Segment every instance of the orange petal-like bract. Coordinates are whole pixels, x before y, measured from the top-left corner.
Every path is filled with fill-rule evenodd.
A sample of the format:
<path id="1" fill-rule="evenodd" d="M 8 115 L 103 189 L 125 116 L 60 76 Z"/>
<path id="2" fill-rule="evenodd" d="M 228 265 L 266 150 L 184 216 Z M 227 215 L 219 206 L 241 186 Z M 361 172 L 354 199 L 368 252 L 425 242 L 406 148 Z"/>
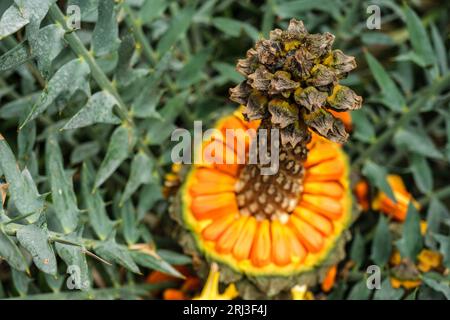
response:
<path id="1" fill-rule="evenodd" d="M 414 206 L 418 209 L 420 208 L 420 205 L 414 200 L 412 196 L 407 190 L 400 176 L 396 175 L 388 175 L 387 180 L 391 188 L 397 202 L 395 202 L 386 194 L 380 191 L 374 200 L 372 204 L 373 209 L 378 210 L 390 216 L 399 221 L 403 221 L 406 219 L 408 208 L 409 202 L 412 202 Z"/>
<path id="2" fill-rule="evenodd" d="M 210 259 L 226 264 L 234 270 L 251 275 L 290 275 L 312 270 L 327 258 L 351 220 L 351 199 L 347 160 L 340 145 L 314 135 L 308 146 L 310 151 L 305 166 L 305 177 L 297 206 L 293 212 L 287 213 L 281 218 L 269 218 L 263 214 L 249 215 L 249 211 L 239 207 L 234 188 L 238 179 L 240 169 L 246 164 L 218 164 L 208 161 L 192 166 L 186 177 L 182 190 L 182 218 L 187 228 L 194 237 L 198 249 Z M 245 122 L 238 111 L 232 115 L 222 118 L 215 128 L 224 133 L 227 129 L 241 129 L 245 137 L 245 150 L 247 155 L 250 141 L 246 129 L 258 127 L 258 121 Z M 223 143 L 223 150 L 229 149 L 230 142 L 215 139 L 204 142 L 203 146 L 213 143 Z M 240 143 L 235 141 L 235 147 Z"/>

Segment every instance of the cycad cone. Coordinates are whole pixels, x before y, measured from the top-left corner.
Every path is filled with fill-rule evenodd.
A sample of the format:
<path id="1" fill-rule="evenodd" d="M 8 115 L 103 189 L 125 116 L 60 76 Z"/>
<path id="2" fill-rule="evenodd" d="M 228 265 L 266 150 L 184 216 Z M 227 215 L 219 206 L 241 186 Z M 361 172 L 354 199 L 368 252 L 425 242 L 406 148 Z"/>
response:
<path id="1" fill-rule="evenodd" d="M 278 128 L 281 133 L 281 153 L 286 159 L 280 159 L 280 171 L 273 178 L 263 178 L 259 173 L 260 167 L 243 164 L 234 163 L 223 164 L 230 151 L 236 150 L 236 142 L 218 138 L 203 142 L 203 150 L 212 144 L 222 144 L 223 155 L 215 155 L 215 159 L 223 158 L 221 163 L 214 163 L 203 154 L 203 163 L 185 167 L 181 174 L 183 183 L 173 203 L 171 214 L 179 223 L 176 236 L 186 252 L 193 255 L 195 265 L 206 267 L 205 261 L 215 261 L 221 265 L 223 282 L 235 282 L 242 298 L 256 298 L 281 297 L 296 285 L 312 285 L 323 279 L 327 270 L 343 258 L 345 241 L 349 238 L 347 229 L 352 219 L 352 200 L 347 159 L 339 143 L 344 141 L 347 135 L 341 121 L 333 117 L 328 110 L 344 111 L 360 107 L 361 99 L 351 89 L 338 85 L 337 81 L 355 66 L 354 59 L 331 50 L 330 35 L 308 35 L 301 22 L 292 20 L 287 31 L 275 30 L 271 35 L 271 40 L 263 40 L 250 50 L 247 59 L 238 63 L 238 69 L 248 78 L 232 91 L 232 99 L 244 103 L 243 109 L 220 119 L 214 127 L 225 134 L 225 129 L 241 129 L 241 133 L 250 128 Z M 251 135 L 244 138 L 247 157 Z M 323 39 L 323 45 L 317 42 Z M 294 67 L 302 72 L 295 72 Z"/>

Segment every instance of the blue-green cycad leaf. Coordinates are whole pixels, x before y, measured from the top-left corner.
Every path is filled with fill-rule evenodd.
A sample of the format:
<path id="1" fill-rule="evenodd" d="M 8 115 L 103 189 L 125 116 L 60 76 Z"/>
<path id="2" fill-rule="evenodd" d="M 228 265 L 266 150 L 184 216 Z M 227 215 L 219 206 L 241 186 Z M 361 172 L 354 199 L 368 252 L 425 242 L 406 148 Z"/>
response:
<path id="1" fill-rule="evenodd" d="M 69 233 L 74 231 L 78 225 L 79 217 L 79 210 L 77 206 L 77 201 L 73 187 L 73 183 L 71 179 L 64 170 L 62 154 L 55 134 L 50 134 L 47 139 L 46 146 L 46 171 L 50 181 L 52 195 L 53 207 L 56 217 L 58 220 L 65 233 Z"/>
<path id="2" fill-rule="evenodd" d="M 0 20 L 0 40 L 8 36 L 9 35 L 14 33 L 29 23 L 29 19 L 25 17 L 15 4 L 13 4 L 5 11 Z"/>
<path id="3" fill-rule="evenodd" d="M 366 279 L 362 279 L 353 286 L 349 293 L 347 297 L 348 300 L 368 300 L 372 294 L 372 290 L 369 289 L 366 282 Z"/>
<path id="4" fill-rule="evenodd" d="M 408 258 L 414 261 L 422 248 L 423 244 L 423 238 L 421 234 L 420 223 L 420 217 L 419 213 L 411 201 L 408 206 L 407 216 L 403 226 L 402 234 L 402 238 L 395 243 L 402 257 Z"/>
<path id="5" fill-rule="evenodd" d="M 446 220 L 450 218 L 450 213 L 448 208 L 436 197 L 432 195 L 430 203 L 428 207 L 426 220 L 427 226 L 425 234 L 424 239 L 426 246 L 436 251 L 438 248 L 437 242 L 434 235 L 438 235 L 441 228 L 441 223 Z"/>
<path id="6" fill-rule="evenodd" d="M 195 13 L 194 7 L 191 3 L 184 8 L 176 15 L 172 19 L 170 27 L 164 35 L 160 40 L 157 46 L 157 52 L 161 55 L 165 54 L 178 40 L 185 36 L 185 34 L 189 27 L 192 21 L 192 19 Z"/>
<path id="7" fill-rule="evenodd" d="M 370 160 L 365 162 L 362 170 L 362 174 L 368 178 L 370 182 L 396 202 L 396 200 L 392 190 L 386 179 L 387 175 L 386 169 Z"/>
<path id="8" fill-rule="evenodd" d="M 371 254 L 370 259 L 374 262 L 379 266 L 385 265 L 389 260 L 392 249 L 391 239 L 392 238 L 386 218 L 380 214 L 378 223 L 375 232 L 374 238 L 372 244 L 371 250 Z"/>
<path id="9" fill-rule="evenodd" d="M 15 205 L 20 213 L 23 215 L 35 212 L 37 213 L 27 218 L 27 221 L 32 222 L 36 221 L 39 213 L 43 210 L 44 202 L 39 194 L 36 186 L 30 174 L 26 168 L 22 173 L 17 165 L 16 159 L 7 143 L 0 133 L 0 169 L 6 177 L 6 181 L 9 183 L 9 192 Z"/>
<path id="10" fill-rule="evenodd" d="M 26 40 L 17 45 L 13 48 L 8 51 L 1 56 L 0 57 L 0 71 L 4 71 L 15 68 L 21 65 L 34 57 L 29 51 Z"/>
<path id="11" fill-rule="evenodd" d="M 81 59 L 74 59 L 64 65 L 53 75 L 36 104 L 32 108 L 25 121 L 21 124 L 21 128 L 26 125 L 29 121 L 33 120 L 40 114 L 46 110 L 50 105 L 59 95 L 64 94 L 68 97 L 72 96 L 78 89 L 87 90 L 87 77 L 90 71 L 87 63 Z"/>
<path id="12" fill-rule="evenodd" d="M 140 238 L 140 233 L 138 229 L 137 213 L 131 201 L 126 201 L 123 205 L 122 203 L 119 210 L 120 212 L 122 227 L 123 235 L 126 242 L 129 245 L 135 244 Z"/>
<path id="13" fill-rule="evenodd" d="M 68 121 L 63 128 L 63 130 L 74 129 L 83 127 L 91 125 L 95 123 L 99 123 L 120 124 L 120 119 L 114 115 L 113 110 L 114 106 L 117 105 L 117 100 L 111 94 L 106 91 L 100 91 L 91 96 L 85 106 Z"/>
<path id="14" fill-rule="evenodd" d="M 121 245 L 117 244 L 112 236 L 110 239 L 101 243 L 97 244 L 94 248 L 95 253 L 104 259 L 108 261 L 116 263 L 122 266 L 135 273 L 140 273 L 139 268 L 133 260 L 132 256 L 127 248 Z"/>
<path id="15" fill-rule="evenodd" d="M 131 251 L 131 254 L 134 260 L 141 266 L 162 272 L 179 278 L 184 278 L 184 276 L 178 271 L 168 263 L 159 257 L 156 253 L 154 255 L 139 251 Z"/>
<path id="16" fill-rule="evenodd" d="M 407 27 L 409 34 L 409 38 L 411 42 L 415 53 L 420 60 L 426 65 L 430 65 L 434 63 L 435 57 L 431 43 L 426 31 L 420 19 L 414 11 L 409 7 L 405 5 L 404 11 Z"/>
<path id="17" fill-rule="evenodd" d="M 18 230 L 16 235 L 19 242 L 31 255 L 33 259 L 34 264 L 42 271 L 48 274 L 55 275 L 57 270 L 57 264 L 55 254 L 52 247 L 49 242 L 50 238 L 49 233 L 45 226 L 40 227 L 34 224 L 30 224 L 22 227 Z"/>
<path id="18" fill-rule="evenodd" d="M 384 104 L 391 109 L 395 111 L 401 111 L 406 105 L 405 99 L 395 83 L 379 62 L 366 50 L 365 55 L 368 64 L 370 69 L 377 83 L 381 90 L 382 98 Z"/>
<path id="19" fill-rule="evenodd" d="M 411 152 L 423 155 L 423 156 L 436 159 L 442 159 L 443 157 L 442 153 L 439 151 L 427 134 L 427 133 L 420 130 L 415 130 L 407 128 L 406 129 L 402 129 L 398 130 L 394 136 L 394 142 L 398 147 L 403 148 Z"/>
<path id="20" fill-rule="evenodd" d="M 136 80 L 145 76 L 149 73 L 149 70 L 144 68 L 136 69 L 132 69 L 132 61 L 133 55 L 135 51 L 136 45 L 134 39 L 132 35 L 127 35 L 122 41 L 120 45 L 118 54 L 119 58 L 116 70 L 115 79 L 120 86 L 128 86 L 132 84 Z"/>
<path id="21" fill-rule="evenodd" d="M 98 4 L 98 19 L 93 32 L 92 37 L 92 48 L 96 56 L 99 56 L 110 53 L 114 51 L 119 47 L 120 41 L 118 37 L 118 23 L 116 19 L 116 15 L 114 5 L 114 0 L 100 0 Z"/>
<path id="22" fill-rule="evenodd" d="M 50 72 L 51 63 L 58 55 L 64 47 L 64 43 L 63 39 L 65 31 L 60 25 L 56 24 L 52 24 L 46 26 L 39 30 L 35 39 L 29 40 L 31 51 L 37 58 L 38 66 L 39 69 L 46 79 L 49 76 Z"/>
<path id="23" fill-rule="evenodd" d="M 358 268 L 363 265 L 365 257 L 365 241 L 360 232 L 358 231 L 357 231 L 354 237 L 354 239 L 351 246 L 350 253 L 350 257 L 351 259 L 355 264 Z"/>
<path id="24" fill-rule="evenodd" d="M 140 185 L 145 184 L 152 182 L 153 178 L 153 172 L 155 161 L 143 152 L 138 152 L 133 159 L 131 166 L 130 176 L 128 180 L 126 185 L 125 190 L 120 201 L 122 205 L 125 201 L 129 199 L 132 194 L 138 189 Z"/>
<path id="25" fill-rule="evenodd" d="M 143 24 L 147 24 L 151 22 L 155 19 L 161 16 L 161 15 L 166 9 L 170 3 L 169 1 L 165 0 L 145 0 L 142 6 L 139 11 L 139 17 Z"/>
<path id="26" fill-rule="evenodd" d="M 422 193 L 427 194 L 432 190 L 433 186 L 433 177 L 431 169 L 425 157 L 421 156 L 422 155 L 413 154 L 410 161 L 410 168 L 417 186 Z"/>
<path id="27" fill-rule="evenodd" d="M 94 180 L 94 172 L 92 166 L 87 163 L 83 163 L 83 166 L 81 180 L 81 190 L 85 206 L 88 212 L 89 220 L 90 224 L 99 238 L 99 239 L 104 240 L 109 236 L 111 232 L 113 227 L 113 223 L 108 216 L 105 208 L 105 204 L 101 195 L 100 190 L 96 190 L 95 192 L 92 192 Z"/>
<path id="28" fill-rule="evenodd" d="M 203 70 L 207 62 L 210 55 L 211 51 L 210 49 L 206 49 L 201 51 L 191 58 L 185 66 L 181 70 L 177 76 L 177 85 L 181 88 L 186 88 L 204 79 L 204 74 Z"/>
<path id="29" fill-rule="evenodd" d="M 90 276 L 90 272 L 87 263 L 86 258 L 83 247 L 67 244 L 56 242 L 55 247 L 58 254 L 68 267 L 66 272 L 70 274 L 70 279 L 67 280 L 67 284 L 71 284 L 75 285 L 70 289 L 88 290 L 91 286 Z M 67 236 L 67 238 L 72 240 L 76 240 L 76 234 L 72 234 Z"/>
<path id="30" fill-rule="evenodd" d="M 10 236 L 5 233 L 2 226 L 0 226 L 0 256 L 7 261 L 10 266 L 17 270 L 22 271 L 28 271 L 28 265 L 22 253 Z"/>
<path id="31" fill-rule="evenodd" d="M 393 288 L 391 284 L 390 279 L 389 277 L 386 277 L 381 284 L 381 288 L 379 290 L 375 290 L 374 299 L 375 300 L 398 300 L 403 296 L 404 292 L 405 291 L 401 288 Z"/>
<path id="32" fill-rule="evenodd" d="M 136 138 L 135 133 L 133 129 L 122 125 L 116 128 L 113 133 L 110 140 L 106 154 L 97 173 L 95 181 L 94 188 L 97 188 L 105 182 L 109 177 L 120 165 L 129 155 L 134 146 L 136 142 Z"/>

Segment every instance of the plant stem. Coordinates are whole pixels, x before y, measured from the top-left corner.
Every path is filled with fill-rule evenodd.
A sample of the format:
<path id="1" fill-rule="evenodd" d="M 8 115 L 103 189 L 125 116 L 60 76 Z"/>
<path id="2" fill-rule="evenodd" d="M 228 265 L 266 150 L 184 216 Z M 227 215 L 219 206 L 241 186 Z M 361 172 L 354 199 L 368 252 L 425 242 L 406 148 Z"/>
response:
<path id="1" fill-rule="evenodd" d="M 136 129 L 135 125 L 132 118 L 129 114 L 126 105 L 113 84 L 102 70 L 95 60 L 91 52 L 87 50 L 75 32 L 66 26 L 66 18 L 56 4 L 55 4 L 50 7 L 49 13 L 52 19 L 61 24 L 66 31 L 65 39 L 76 53 L 88 63 L 93 77 L 100 87 L 111 94 L 116 98 L 118 105 L 117 111 L 118 115 L 124 123 Z M 138 139 L 138 144 L 149 156 L 154 157 L 153 154 L 142 139 Z"/>
<path id="2" fill-rule="evenodd" d="M 118 114 L 123 121 L 131 125 L 133 122 L 128 113 L 127 107 L 118 93 L 114 86 L 96 62 L 91 52 L 87 50 L 75 32 L 67 27 L 66 22 L 66 18 L 56 4 L 55 4 L 50 7 L 49 13 L 52 19 L 62 25 L 66 32 L 65 37 L 70 46 L 75 52 L 77 54 L 87 62 L 90 68 L 93 77 L 101 88 L 109 92 L 116 98 L 118 105 Z"/>

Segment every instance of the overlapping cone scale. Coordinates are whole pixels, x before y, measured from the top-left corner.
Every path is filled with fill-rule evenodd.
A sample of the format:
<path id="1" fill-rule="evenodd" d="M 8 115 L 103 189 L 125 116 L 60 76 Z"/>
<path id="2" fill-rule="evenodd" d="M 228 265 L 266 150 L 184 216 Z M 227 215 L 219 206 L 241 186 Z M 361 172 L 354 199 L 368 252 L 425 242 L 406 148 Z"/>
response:
<path id="1" fill-rule="evenodd" d="M 230 90 L 230 99 L 245 106 L 243 113 L 247 121 L 263 119 L 270 119 L 273 127 L 280 128 L 283 144 L 290 143 L 294 146 L 306 136 L 305 132 L 309 128 L 331 141 L 340 143 L 345 142 L 348 136 L 341 120 L 334 117 L 329 110 L 341 112 L 361 108 L 362 98 L 351 89 L 339 84 L 339 80 L 345 78 L 349 72 L 356 67 L 355 58 L 344 54 L 341 50 L 332 50 L 334 36 L 327 32 L 320 34 L 309 34 L 301 21 L 291 19 L 287 30 L 274 29 L 270 34 L 270 38 L 259 40 L 254 47 L 247 51 L 246 58 L 238 60 L 236 70 L 247 78 L 243 82 Z"/>

